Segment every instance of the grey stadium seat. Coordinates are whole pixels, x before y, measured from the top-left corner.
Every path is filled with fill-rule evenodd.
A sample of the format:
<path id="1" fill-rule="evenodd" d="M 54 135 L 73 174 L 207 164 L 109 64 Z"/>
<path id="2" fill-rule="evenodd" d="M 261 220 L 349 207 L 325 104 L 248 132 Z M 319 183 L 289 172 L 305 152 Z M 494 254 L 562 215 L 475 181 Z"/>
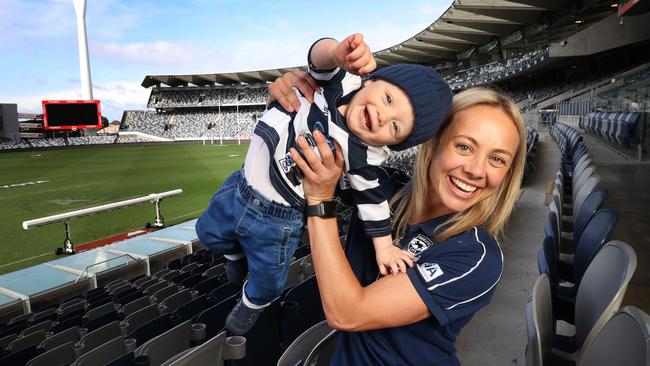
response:
<path id="1" fill-rule="evenodd" d="M 551 349 L 551 345 L 553 336 L 551 295 L 549 279 L 545 274 L 541 274 L 537 279 L 534 285 L 533 292 L 529 300 L 526 308 L 527 328 L 528 339 L 526 351 L 526 366 L 537 366 L 550 365 Z"/>
<path id="2" fill-rule="evenodd" d="M 642 366 L 650 365 L 650 318 L 647 313 L 633 306 L 629 306 L 621 309 L 606 323 L 590 344 L 586 345 L 577 364 L 579 366 L 607 366 L 611 365 Z"/>

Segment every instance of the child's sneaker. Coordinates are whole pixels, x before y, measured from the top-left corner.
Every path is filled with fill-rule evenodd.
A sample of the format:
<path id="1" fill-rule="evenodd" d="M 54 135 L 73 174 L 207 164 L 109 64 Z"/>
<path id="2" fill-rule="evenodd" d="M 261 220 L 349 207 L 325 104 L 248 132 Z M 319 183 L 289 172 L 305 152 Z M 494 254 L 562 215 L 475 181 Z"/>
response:
<path id="1" fill-rule="evenodd" d="M 241 299 L 240 299 L 227 317 L 225 326 L 230 335 L 242 335 L 248 332 L 253 327 L 259 316 L 264 310 L 264 308 L 258 309 L 253 309 L 246 306 Z"/>
<path id="2" fill-rule="evenodd" d="M 244 280 L 247 274 L 248 270 L 246 258 L 242 257 L 243 258 L 236 260 L 232 261 L 227 259 L 226 268 L 226 276 L 229 282 L 236 284 L 241 284 Z"/>

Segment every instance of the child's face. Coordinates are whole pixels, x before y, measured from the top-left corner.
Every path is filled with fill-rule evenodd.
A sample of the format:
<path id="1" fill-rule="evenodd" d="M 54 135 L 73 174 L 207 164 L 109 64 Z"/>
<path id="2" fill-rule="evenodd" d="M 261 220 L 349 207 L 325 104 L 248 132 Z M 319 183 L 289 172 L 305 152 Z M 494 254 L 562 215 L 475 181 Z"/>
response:
<path id="1" fill-rule="evenodd" d="M 414 113 L 408 96 L 398 87 L 383 80 L 373 79 L 365 82 L 364 87 L 355 94 L 344 113 L 347 125 L 351 132 L 366 144 L 376 147 L 397 144 L 403 141 L 411 134 L 414 124 Z"/>

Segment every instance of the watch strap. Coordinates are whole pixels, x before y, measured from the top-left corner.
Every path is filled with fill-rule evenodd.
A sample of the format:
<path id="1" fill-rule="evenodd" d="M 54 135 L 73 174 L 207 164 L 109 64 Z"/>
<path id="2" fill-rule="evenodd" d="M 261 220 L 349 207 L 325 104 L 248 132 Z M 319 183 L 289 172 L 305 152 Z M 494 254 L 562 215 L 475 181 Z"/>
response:
<path id="1" fill-rule="evenodd" d="M 314 205 L 307 205 L 304 212 L 306 217 L 313 216 L 328 218 L 336 217 L 336 202 L 332 201 L 323 201 L 318 204 Z"/>

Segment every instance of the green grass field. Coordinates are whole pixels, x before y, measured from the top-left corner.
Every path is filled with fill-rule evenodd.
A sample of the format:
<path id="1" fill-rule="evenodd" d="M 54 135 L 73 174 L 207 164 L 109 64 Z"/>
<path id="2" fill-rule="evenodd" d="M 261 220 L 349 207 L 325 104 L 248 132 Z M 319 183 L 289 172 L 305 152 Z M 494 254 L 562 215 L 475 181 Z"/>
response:
<path id="1" fill-rule="evenodd" d="M 174 144 L 154 146 L 121 146 L 115 147 L 60 150 L 48 150 L 0 154 L 0 274 L 55 259 L 54 251 L 65 239 L 64 223 L 57 223 L 28 230 L 22 228 L 23 221 L 179 188 L 184 190 L 182 195 L 163 200 L 161 206 L 166 225 L 172 225 L 198 217 L 207 204 L 211 196 L 230 173 L 240 167 L 245 157 L 247 145 L 223 145 Z M 71 236 L 74 244 L 78 245 L 141 227 L 155 219 L 154 205 L 146 203 L 139 205 L 95 215 L 71 220 Z M 49 182 L 39 184 L 2 188 L 8 185 L 41 180 Z"/>

